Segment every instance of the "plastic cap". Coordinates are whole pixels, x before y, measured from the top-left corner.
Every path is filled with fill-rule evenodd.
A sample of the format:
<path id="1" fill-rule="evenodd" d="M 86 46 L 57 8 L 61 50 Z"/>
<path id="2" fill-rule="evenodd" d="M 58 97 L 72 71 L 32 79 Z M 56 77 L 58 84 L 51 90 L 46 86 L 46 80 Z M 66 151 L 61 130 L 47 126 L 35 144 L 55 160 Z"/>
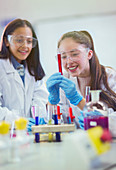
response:
<path id="1" fill-rule="evenodd" d="M 96 150 L 97 154 L 99 155 L 109 150 L 110 148 L 110 142 L 109 141 L 105 142 L 104 142 L 101 140 L 101 136 L 103 139 L 105 139 L 107 135 L 106 134 L 104 135 L 102 134 L 104 133 L 104 129 L 102 127 L 98 126 L 96 126 L 96 127 L 88 129 L 87 132 L 91 141 L 93 145 Z M 105 136 L 103 138 L 102 135 Z"/>
<path id="2" fill-rule="evenodd" d="M 16 127 L 18 130 L 22 130 L 26 129 L 27 123 L 27 119 L 24 118 L 20 118 L 16 120 L 15 123 Z"/>
<path id="3" fill-rule="evenodd" d="M 4 121 L 3 120 L 0 124 L 0 134 L 4 135 L 9 133 L 10 124 Z"/>
<path id="4" fill-rule="evenodd" d="M 92 90 L 90 91 L 91 93 L 91 97 L 92 101 L 99 101 L 99 98 L 101 90 Z"/>
<path id="5" fill-rule="evenodd" d="M 104 142 L 111 142 L 112 140 L 112 136 L 108 129 L 104 129 L 103 133 L 100 139 Z"/>
<path id="6" fill-rule="evenodd" d="M 69 107 L 69 113 L 71 120 L 72 123 L 73 121 L 74 118 L 75 120 L 75 116 L 73 116 L 72 109 L 73 108 Z"/>
<path id="7" fill-rule="evenodd" d="M 60 114 L 60 106 L 57 106 L 57 111 L 58 119 L 60 119 L 62 114 L 61 112 Z"/>

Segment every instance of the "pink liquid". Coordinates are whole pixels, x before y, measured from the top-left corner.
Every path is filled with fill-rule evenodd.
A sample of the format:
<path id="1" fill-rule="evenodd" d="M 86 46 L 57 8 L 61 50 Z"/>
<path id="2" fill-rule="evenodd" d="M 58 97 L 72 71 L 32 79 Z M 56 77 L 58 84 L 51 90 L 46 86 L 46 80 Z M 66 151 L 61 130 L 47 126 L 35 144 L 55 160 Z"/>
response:
<path id="1" fill-rule="evenodd" d="M 108 129 L 108 117 L 102 116 L 87 116 L 89 117 L 85 117 L 84 120 L 84 129 L 86 130 L 93 127 L 98 126 L 102 126 L 100 127 Z"/>

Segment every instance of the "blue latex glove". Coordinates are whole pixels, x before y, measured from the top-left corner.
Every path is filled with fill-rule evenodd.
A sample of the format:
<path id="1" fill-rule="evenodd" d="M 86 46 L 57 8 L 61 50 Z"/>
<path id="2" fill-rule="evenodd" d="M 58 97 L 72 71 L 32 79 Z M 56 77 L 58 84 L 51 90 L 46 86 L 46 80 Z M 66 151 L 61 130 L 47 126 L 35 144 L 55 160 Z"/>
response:
<path id="1" fill-rule="evenodd" d="M 82 111 L 80 111 L 81 115 L 79 117 L 78 115 L 79 122 L 78 120 L 80 128 L 84 130 L 84 115 Z"/>
<path id="2" fill-rule="evenodd" d="M 44 118 L 40 118 L 39 121 L 39 125 L 43 125 L 47 123 L 45 121 Z"/>
<path id="3" fill-rule="evenodd" d="M 95 110 L 96 111 L 91 111 L 86 113 L 85 116 L 84 116 L 83 111 L 79 112 L 82 114 L 79 116 L 78 115 L 79 123 L 80 128 L 84 130 L 84 117 L 85 117 L 90 116 L 96 116 L 94 115 L 98 116 L 97 115 L 101 116 L 103 115 L 99 112 Z"/>
<path id="4" fill-rule="evenodd" d="M 58 104 L 60 100 L 59 95 L 59 84 L 61 81 L 62 80 L 57 80 L 58 76 L 61 76 L 61 73 L 56 73 L 54 74 L 48 78 L 47 82 L 46 83 L 47 88 L 49 92 L 48 100 L 49 102 L 50 103 L 54 105 Z"/>
<path id="5" fill-rule="evenodd" d="M 78 105 L 78 103 L 84 98 L 77 92 L 75 83 L 67 78 L 63 77 L 65 76 L 60 75 L 59 75 L 58 79 L 61 79 L 60 77 L 62 76 L 62 80 L 60 84 L 59 83 L 59 87 L 61 87 L 64 91 L 66 96 L 69 100 L 71 104 L 76 105 L 74 106 Z"/>
<path id="6" fill-rule="evenodd" d="M 31 118 L 28 118 L 27 131 L 30 132 L 32 131 L 32 126 L 35 125 L 35 119 L 30 117 Z M 40 118 L 39 121 L 39 125 L 47 124 L 46 123 L 45 121 L 44 118 Z"/>
<path id="7" fill-rule="evenodd" d="M 75 83 L 67 78 L 65 78 L 65 77 L 60 74 L 62 73 L 56 73 L 54 74 L 48 79 L 46 83 L 47 87 L 48 90 L 50 94 L 48 98 L 48 101 L 52 104 L 56 104 L 60 101 L 59 96 L 59 88 L 62 88 L 64 91 L 67 98 L 69 99 L 70 103 L 76 106 L 83 98 L 78 92 L 77 92 Z"/>

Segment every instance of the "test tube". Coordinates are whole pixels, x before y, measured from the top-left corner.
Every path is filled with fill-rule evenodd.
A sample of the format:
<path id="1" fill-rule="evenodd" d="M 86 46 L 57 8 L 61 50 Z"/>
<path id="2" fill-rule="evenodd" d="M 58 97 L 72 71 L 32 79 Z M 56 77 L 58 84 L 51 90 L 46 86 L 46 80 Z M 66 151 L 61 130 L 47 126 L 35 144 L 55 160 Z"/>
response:
<path id="1" fill-rule="evenodd" d="M 90 100 L 90 86 L 86 86 L 86 92 L 85 99 L 86 97 L 86 102 L 87 104 Z"/>
<path id="2" fill-rule="evenodd" d="M 52 105 L 48 105 L 48 125 L 51 125 L 52 123 L 52 118 L 53 106 Z M 52 142 L 53 140 L 53 133 L 51 132 L 48 133 L 48 138 L 49 142 Z"/>
<path id="3" fill-rule="evenodd" d="M 10 138 L 16 137 L 15 128 L 15 122 L 13 121 L 11 125 Z"/>
<path id="4" fill-rule="evenodd" d="M 54 124 L 57 125 L 58 125 L 58 119 L 57 110 L 57 106 L 55 104 L 53 107 L 53 112 Z M 56 141 L 59 142 L 61 141 L 60 134 L 60 132 L 56 132 Z"/>
<path id="5" fill-rule="evenodd" d="M 58 119 L 57 110 L 57 106 L 55 105 L 53 105 L 53 114 L 54 124 L 57 125 L 58 125 Z"/>
<path id="6" fill-rule="evenodd" d="M 52 105 L 48 105 L 48 110 L 47 108 L 48 112 L 48 124 L 52 124 L 52 119 L 53 107 L 52 109 L 53 106 Z"/>
<path id="7" fill-rule="evenodd" d="M 63 75 L 62 68 L 61 58 L 61 54 L 57 54 L 58 62 L 59 71 L 61 74 L 62 75 Z"/>
<path id="8" fill-rule="evenodd" d="M 69 107 L 69 113 L 71 121 L 73 124 L 73 119 L 75 119 L 75 116 L 73 116 L 72 109 L 73 108 Z"/>
<path id="9" fill-rule="evenodd" d="M 61 117 L 62 113 L 60 113 L 60 106 L 57 105 L 57 110 L 58 120 L 58 124 L 61 124 Z"/>
<path id="10" fill-rule="evenodd" d="M 39 106 L 35 106 L 37 105 L 33 106 L 32 105 L 33 117 L 35 116 L 35 125 L 38 126 L 39 124 Z M 35 142 L 38 143 L 39 143 L 40 138 L 39 133 L 35 133 Z"/>
<path id="11" fill-rule="evenodd" d="M 65 115 L 63 115 L 63 117 L 64 123 L 71 124 L 71 119 L 69 113 L 69 106 L 67 105 L 63 106 L 65 105 L 62 106 L 65 113 Z"/>

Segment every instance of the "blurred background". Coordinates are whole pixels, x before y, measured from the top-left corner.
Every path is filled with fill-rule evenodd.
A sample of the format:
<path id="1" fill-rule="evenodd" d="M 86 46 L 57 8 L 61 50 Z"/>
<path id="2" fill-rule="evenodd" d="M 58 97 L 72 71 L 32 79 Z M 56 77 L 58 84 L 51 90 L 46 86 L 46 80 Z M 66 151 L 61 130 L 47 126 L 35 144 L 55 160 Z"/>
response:
<path id="1" fill-rule="evenodd" d="M 116 69 L 116 56 L 115 52 L 116 46 L 116 0 L 57 0 L 59 1 L 53 0 L 0 0 L 1 3 L 0 8 L 0 37 L 2 34 L 2 32 L 6 24 L 10 21 L 16 18 L 20 18 L 25 19 L 31 22 L 34 28 L 39 40 L 40 52 L 40 58 L 46 74 L 46 79 L 52 74 L 58 71 L 58 65 L 55 56 L 57 53 L 57 43 L 62 34 L 69 31 L 80 30 L 85 30 L 89 31 L 92 36 L 94 41 L 95 49 L 101 64 L 110 66 Z"/>

